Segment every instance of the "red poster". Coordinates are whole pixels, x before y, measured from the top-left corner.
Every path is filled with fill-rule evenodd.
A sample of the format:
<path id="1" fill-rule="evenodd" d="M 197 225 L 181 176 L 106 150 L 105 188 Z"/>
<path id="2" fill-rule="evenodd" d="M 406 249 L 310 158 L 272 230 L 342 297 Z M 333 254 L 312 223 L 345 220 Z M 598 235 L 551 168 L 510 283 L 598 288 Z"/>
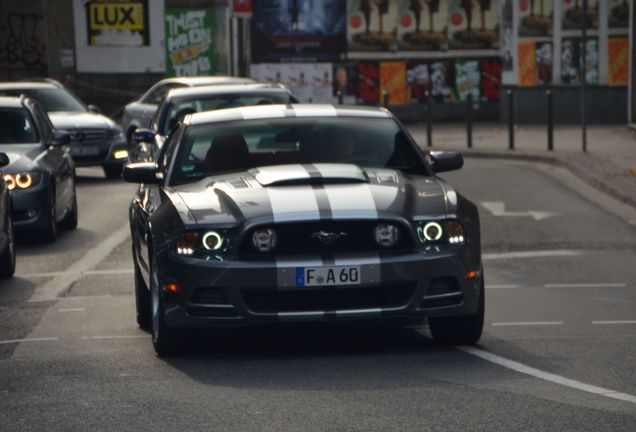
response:
<path id="1" fill-rule="evenodd" d="M 233 14 L 236 15 L 251 15 L 252 13 L 252 0 L 233 0 Z"/>
<path id="2" fill-rule="evenodd" d="M 629 45 L 629 41 L 627 37 L 622 37 L 620 38 L 610 38 L 608 42 L 608 84 L 613 85 L 627 85 L 628 81 L 628 65 Z"/>
<path id="3" fill-rule="evenodd" d="M 518 84 L 521 86 L 532 86 L 537 84 L 537 71 L 536 64 L 535 41 L 523 42 L 518 43 Z"/>
<path id="4" fill-rule="evenodd" d="M 382 94 L 387 93 L 390 105 L 402 105 L 406 103 L 406 64 L 403 62 L 382 62 L 380 66 L 380 85 Z"/>
<path id="5" fill-rule="evenodd" d="M 380 100 L 379 79 L 380 75 L 379 70 L 379 66 L 377 62 L 360 62 L 356 64 L 357 78 L 357 93 L 358 103 L 363 104 L 379 104 Z"/>

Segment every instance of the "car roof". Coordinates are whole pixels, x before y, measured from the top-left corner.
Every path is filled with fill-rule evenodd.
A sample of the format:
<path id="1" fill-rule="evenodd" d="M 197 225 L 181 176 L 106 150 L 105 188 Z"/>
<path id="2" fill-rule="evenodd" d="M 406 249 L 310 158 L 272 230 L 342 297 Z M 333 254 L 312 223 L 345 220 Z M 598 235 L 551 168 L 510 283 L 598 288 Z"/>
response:
<path id="1" fill-rule="evenodd" d="M 257 119 L 267 119 L 293 117 L 322 117 L 326 118 L 331 117 L 350 117 L 373 118 L 393 118 L 392 114 L 386 109 L 382 107 L 369 107 L 345 106 L 322 104 L 291 104 L 287 105 L 268 105 L 240 107 L 195 113 L 185 117 L 184 122 L 187 125 L 198 125 L 218 122 Z"/>
<path id="2" fill-rule="evenodd" d="M 230 93 L 235 94 L 243 94 L 260 93 L 264 90 L 284 93 L 288 93 L 289 91 L 286 87 L 281 84 L 263 83 L 247 83 L 243 84 L 231 84 L 188 87 L 184 87 L 172 89 L 167 94 L 166 99 L 171 99 L 203 95 L 209 95 L 226 94 Z"/>
<path id="3" fill-rule="evenodd" d="M 12 97 L 0 96 L 0 108 L 24 108 L 23 101 L 21 97 Z"/>
<path id="4" fill-rule="evenodd" d="M 0 90 L 28 89 L 54 89 L 61 88 L 57 85 L 49 82 L 41 81 L 17 81 L 15 82 L 0 82 Z"/>
<path id="5" fill-rule="evenodd" d="M 189 86 L 197 86 L 209 84 L 236 83 L 247 83 L 254 82 L 252 79 L 243 77 L 225 76 L 198 76 L 196 77 L 181 77 L 167 78 L 160 81 L 160 83 L 180 83 Z"/>

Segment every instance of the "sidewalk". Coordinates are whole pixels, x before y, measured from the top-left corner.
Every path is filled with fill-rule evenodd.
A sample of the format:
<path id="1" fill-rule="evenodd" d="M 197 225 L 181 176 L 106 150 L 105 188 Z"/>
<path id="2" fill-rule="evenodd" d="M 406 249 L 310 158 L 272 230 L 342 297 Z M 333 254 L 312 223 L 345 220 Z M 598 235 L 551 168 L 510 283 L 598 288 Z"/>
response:
<path id="1" fill-rule="evenodd" d="M 587 141 L 587 154 L 582 153 L 582 134 L 579 126 L 556 126 L 554 133 L 554 151 L 547 151 L 547 128 L 543 126 L 519 126 L 515 128 L 515 150 L 508 150 L 508 127 L 501 124 L 473 124 L 473 149 L 467 149 L 466 124 L 433 124 L 433 149 L 461 151 L 465 157 L 511 158 L 555 164 L 564 167 L 589 184 L 636 208 L 636 134 L 626 126 L 588 126 Z M 420 146 L 426 149 L 426 124 L 412 124 L 407 127 Z"/>

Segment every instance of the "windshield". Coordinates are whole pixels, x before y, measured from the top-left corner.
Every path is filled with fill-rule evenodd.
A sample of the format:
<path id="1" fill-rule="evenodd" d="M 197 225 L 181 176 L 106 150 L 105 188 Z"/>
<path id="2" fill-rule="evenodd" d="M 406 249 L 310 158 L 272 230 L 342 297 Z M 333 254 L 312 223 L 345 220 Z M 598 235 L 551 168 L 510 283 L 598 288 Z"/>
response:
<path id="1" fill-rule="evenodd" d="M 17 109 L 0 108 L 0 143 L 4 144 L 13 143 L 31 143 L 38 142 L 38 136 L 29 112 L 25 109 Z"/>
<path id="2" fill-rule="evenodd" d="M 197 112 L 245 106 L 257 105 L 280 104 L 286 104 L 290 102 L 290 97 L 286 92 L 260 92 L 257 94 L 226 94 L 202 96 L 195 99 L 183 100 L 175 100 L 171 106 L 168 115 L 164 117 L 163 124 L 159 126 L 159 130 L 163 135 L 167 135 L 185 115 Z"/>
<path id="3" fill-rule="evenodd" d="M 58 88 L 42 88 L 40 89 L 13 89 L 0 91 L 0 94 L 8 96 L 19 96 L 23 94 L 39 102 L 44 108 L 47 113 L 56 111 L 77 112 L 86 112 L 87 110 L 85 106 L 64 89 Z"/>
<path id="4" fill-rule="evenodd" d="M 226 172 L 241 171 L 260 166 L 291 164 L 332 163 L 351 163 L 362 167 L 391 168 L 420 173 L 427 173 L 420 156 L 404 133 L 392 119 L 331 117 L 327 118 L 294 118 L 253 120 L 193 126 L 186 131 L 178 147 L 171 183 L 176 184 L 189 182 L 208 176 Z"/>

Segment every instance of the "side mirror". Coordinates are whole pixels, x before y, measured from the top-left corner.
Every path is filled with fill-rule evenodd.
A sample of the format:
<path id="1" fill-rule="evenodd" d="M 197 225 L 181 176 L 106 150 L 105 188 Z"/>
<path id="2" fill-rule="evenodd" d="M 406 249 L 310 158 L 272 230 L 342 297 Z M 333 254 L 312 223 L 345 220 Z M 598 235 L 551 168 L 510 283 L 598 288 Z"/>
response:
<path id="1" fill-rule="evenodd" d="M 0 151 L 0 168 L 4 167 L 8 165 L 9 165 L 10 161 L 8 157 L 5 153 L 1 153 Z"/>
<path id="2" fill-rule="evenodd" d="M 142 129 L 137 129 L 133 134 L 133 141 L 135 144 L 139 144 L 143 142 L 151 143 L 154 142 L 155 134 L 155 133 L 148 129 L 146 129 L 140 128 Z"/>
<path id="3" fill-rule="evenodd" d="M 428 153 L 432 161 L 432 168 L 435 173 L 457 170 L 463 167 L 463 157 L 460 153 L 451 151 L 429 151 Z"/>
<path id="4" fill-rule="evenodd" d="M 70 133 L 64 130 L 55 130 L 51 139 L 49 143 L 52 146 L 59 146 L 69 144 L 71 140 L 71 136 Z"/>
<path id="5" fill-rule="evenodd" d="M 153 162 L 142 162 L 138 163 L 131 163 L 124 166 L 122 176 L 125 181 L 133 183 L 156 184 L 160 183 L 161 179 L 157 177 L 157 165 Z"/>
<path id="6" fill-rule="evenodd" d="M 100 108 L 98 106 L 91 104 L 89 104 L 88 107 L 87 106 L 89 112 L 100 114 L 101 112 Z"/>

